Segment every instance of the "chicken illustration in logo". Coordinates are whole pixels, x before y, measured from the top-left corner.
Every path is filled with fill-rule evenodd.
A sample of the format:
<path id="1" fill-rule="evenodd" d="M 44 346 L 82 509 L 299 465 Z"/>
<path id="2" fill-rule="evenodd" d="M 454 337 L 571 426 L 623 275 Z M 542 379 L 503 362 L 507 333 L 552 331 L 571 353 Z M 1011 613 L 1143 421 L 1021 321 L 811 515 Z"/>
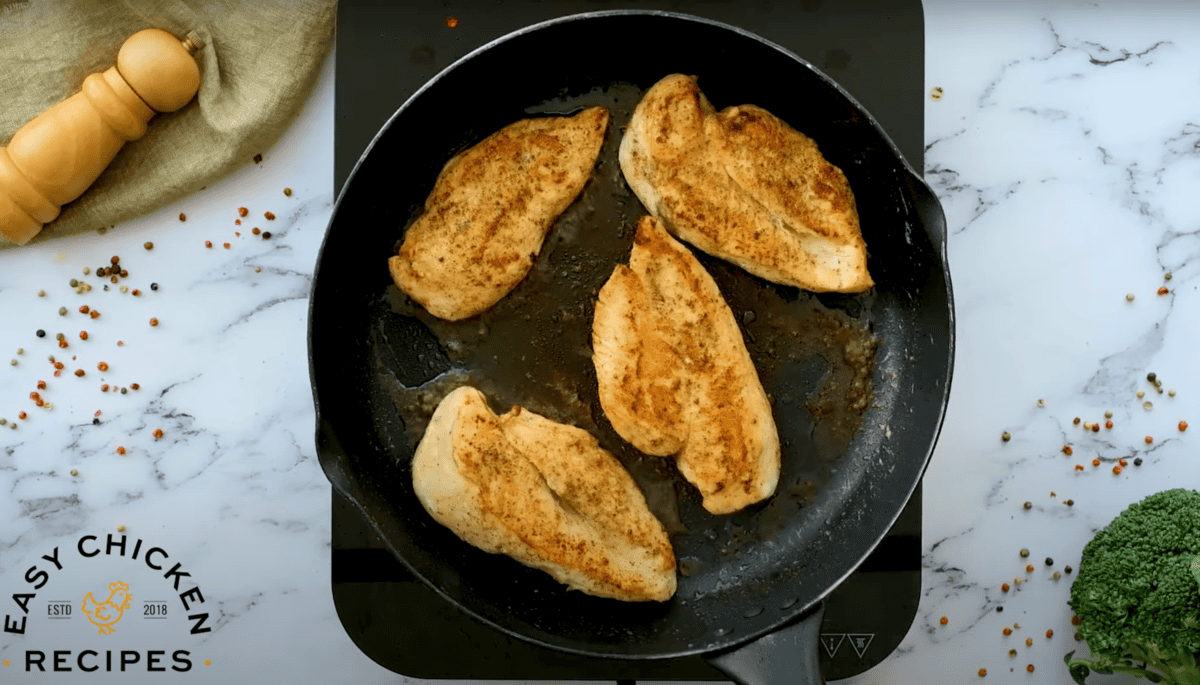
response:
<path id="1" fill-rule="evenodd" d="M 129 608 L 131 601 L 128 583 L 117 581 L 108 585 L 110 593 L 107 599 L 101 602 L 97 602 L 91 592 L 87 593 L 83 599 L 82 610 L 90 622 L 99 628 L 98 634 L 104 635 L 114 632 L 113 626 L 120 621 L 124 611 Z"/>

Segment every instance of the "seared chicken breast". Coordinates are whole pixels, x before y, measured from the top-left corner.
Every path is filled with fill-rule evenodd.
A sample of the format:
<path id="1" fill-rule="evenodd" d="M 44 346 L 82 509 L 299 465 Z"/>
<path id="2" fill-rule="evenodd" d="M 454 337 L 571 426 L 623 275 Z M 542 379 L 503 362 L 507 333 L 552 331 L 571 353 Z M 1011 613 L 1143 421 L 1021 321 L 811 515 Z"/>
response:
<path id="1" fill-rule="evenodd" d="M 505 554 L 526 565 L 546 572 L 564 584 L 588 594 L 627 601 L 666 601 L 676 590 L 675 556 L 664 526 L 648 509 L 644 496 L 622 464 L 584 430 L 555 422 L 517 406 L 500 417 L 491 412 L 482 393 L 471 387 L 459 387 L 440 402 L 411 462 L 414 486 L 418 499 L 431 516 L 466 542 L 488 552 Z"/>
<path id="2" fill-rule="evenodd" d="M 593 355 L 602 407 L 617 433 L 640 451 L 657 456 L 675 456 L 680 473 L 701 492 L 705 509 L 714 514 L 728 514 L 772 496 L 778 483 L 781 456 L 778 434 L 769 403 L 733 315 L 712 278 L 687 248 L 672 238 L 657 219 L 646 215 L 639 221 L 629 266 L 618 265 L 599 293 L 593 324 Z"/>
<path id="3" fill-rule="evenodd" d="M 764 279 L 817 292 L 862 292 L 874 285 L 867 268 L 866 244 L 862 237 L 854 196 L 843 172 L 823 158 L 815 142 L 764 109 L 751 105 L 736 106 L 717 112 L 701 92 L 694 77 L 672 74 L 654 85 L 640 101 L 622 139 L 619 157 L 623 175 L 647 210 L 679 238 L 712 255 L 725 259 Z"/>
<path id="4" fill-rule="evenodd" d="M 389 257 L 389 269 L 396 286 L 438 318 L 457 321 L 483 312 L 504 297 L 527 275 L 554 221 L 581 193 L 597 161 L 609 120 L 608 110 L 596 106 L 571 117 L 548 117 L 522 120 L 508 126 L 452 158 L 441 171 L 419 217 L 410 225 L 397 255 Z"/>

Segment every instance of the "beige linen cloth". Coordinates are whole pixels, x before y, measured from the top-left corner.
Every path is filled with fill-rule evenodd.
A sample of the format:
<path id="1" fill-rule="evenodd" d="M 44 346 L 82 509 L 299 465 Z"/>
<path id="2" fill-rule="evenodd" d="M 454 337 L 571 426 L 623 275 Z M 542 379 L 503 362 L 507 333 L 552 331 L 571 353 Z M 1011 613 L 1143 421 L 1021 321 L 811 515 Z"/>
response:
<path id="1" fill-rule="evenodd" d="M 122 43 L 144 28 L 161 28 L 181 38 L 194 30 L 206 44 L 197 54 L 202 79 L 197 97 L 181 110 L 152 117 L 145 137 L 126 144 L 96 182 L 78 199 L 65 205 L 59 217 L 44 227 L 28 244 L 86 231 L 111 227 L 192 194 L 265 150 L 285 130 L 307 97 L 334 39 L 336 0 L 0 0 L 0 145 L 6 145 L 19 127 L 80 89 L 86 76 L 113 66 Z M 17 247 L 0 235 L 0 249 Z"/>

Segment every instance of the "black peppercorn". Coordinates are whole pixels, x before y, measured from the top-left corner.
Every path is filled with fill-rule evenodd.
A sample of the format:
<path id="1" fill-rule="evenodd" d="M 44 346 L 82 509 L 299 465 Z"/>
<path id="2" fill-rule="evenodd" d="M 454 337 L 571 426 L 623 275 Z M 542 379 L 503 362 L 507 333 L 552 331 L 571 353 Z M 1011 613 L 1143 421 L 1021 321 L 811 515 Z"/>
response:
<path id="1" fill-rule="evenodd" d="M 1052 558 L 1048 557 L 1045 560 L 1045 565 L 1048 566 L 1052 566 L 1053 562 Z"/>
<path id="2" fill-rule="evenodd" d="M 41 338 L 46 336 L 46 332 L 42 329 L 38 329 L 36 332 L 37 337 Z"/>
<path id="3" fill-rule="evenodd" d="M 98 418 L 94 418 L 92 423 L 94 424 L 92 425 L 99 425 L 100 423 L 100 419 Z"/>
<path id="4" fill-rule="evenodd" d="M 997 606 L 996 609 L 997 612 L 1003 612 L 1003 606 Z"/>
<path id="5" fill-rule="evenodd" d="M 152 283 L 150 287 L 152 289 L 150 290 L 157 291 L 158 289 L 158 284 L 156 283 Z"/>
<path id="6" fill-rule="evenodd" d="M 1142 464 L 1142 460 L 1143 461 L 1141 457 L 1136 457 L 1133 462 L 1135 466 L 1139 466 Z"/>

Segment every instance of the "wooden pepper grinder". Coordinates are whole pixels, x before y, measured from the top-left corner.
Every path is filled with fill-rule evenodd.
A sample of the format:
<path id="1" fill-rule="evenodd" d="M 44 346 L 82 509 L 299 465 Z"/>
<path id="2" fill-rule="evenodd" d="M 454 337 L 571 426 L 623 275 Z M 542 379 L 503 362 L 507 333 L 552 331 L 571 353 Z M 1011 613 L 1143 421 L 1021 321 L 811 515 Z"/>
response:
<path id="1" fill-rule="evenodd" d="M 143 137 L 150 119 L 157 113 L 176 111 L 189 103 L 199 89 L 200 73 L 193 54 L 205 45 L 194 31 L 182 42 L 166 31 L 150 28 L 135 33 L 120 48 L 115 66 L 101 73 L 93 73 L 84 80 L 82 90 L 28 122 L 14 134 L 7 148 L 0 148 L 0 233 L 21 246 L 59 215 L 62 205 L 81 196 L 105 169 L 125 143 Z"/>

